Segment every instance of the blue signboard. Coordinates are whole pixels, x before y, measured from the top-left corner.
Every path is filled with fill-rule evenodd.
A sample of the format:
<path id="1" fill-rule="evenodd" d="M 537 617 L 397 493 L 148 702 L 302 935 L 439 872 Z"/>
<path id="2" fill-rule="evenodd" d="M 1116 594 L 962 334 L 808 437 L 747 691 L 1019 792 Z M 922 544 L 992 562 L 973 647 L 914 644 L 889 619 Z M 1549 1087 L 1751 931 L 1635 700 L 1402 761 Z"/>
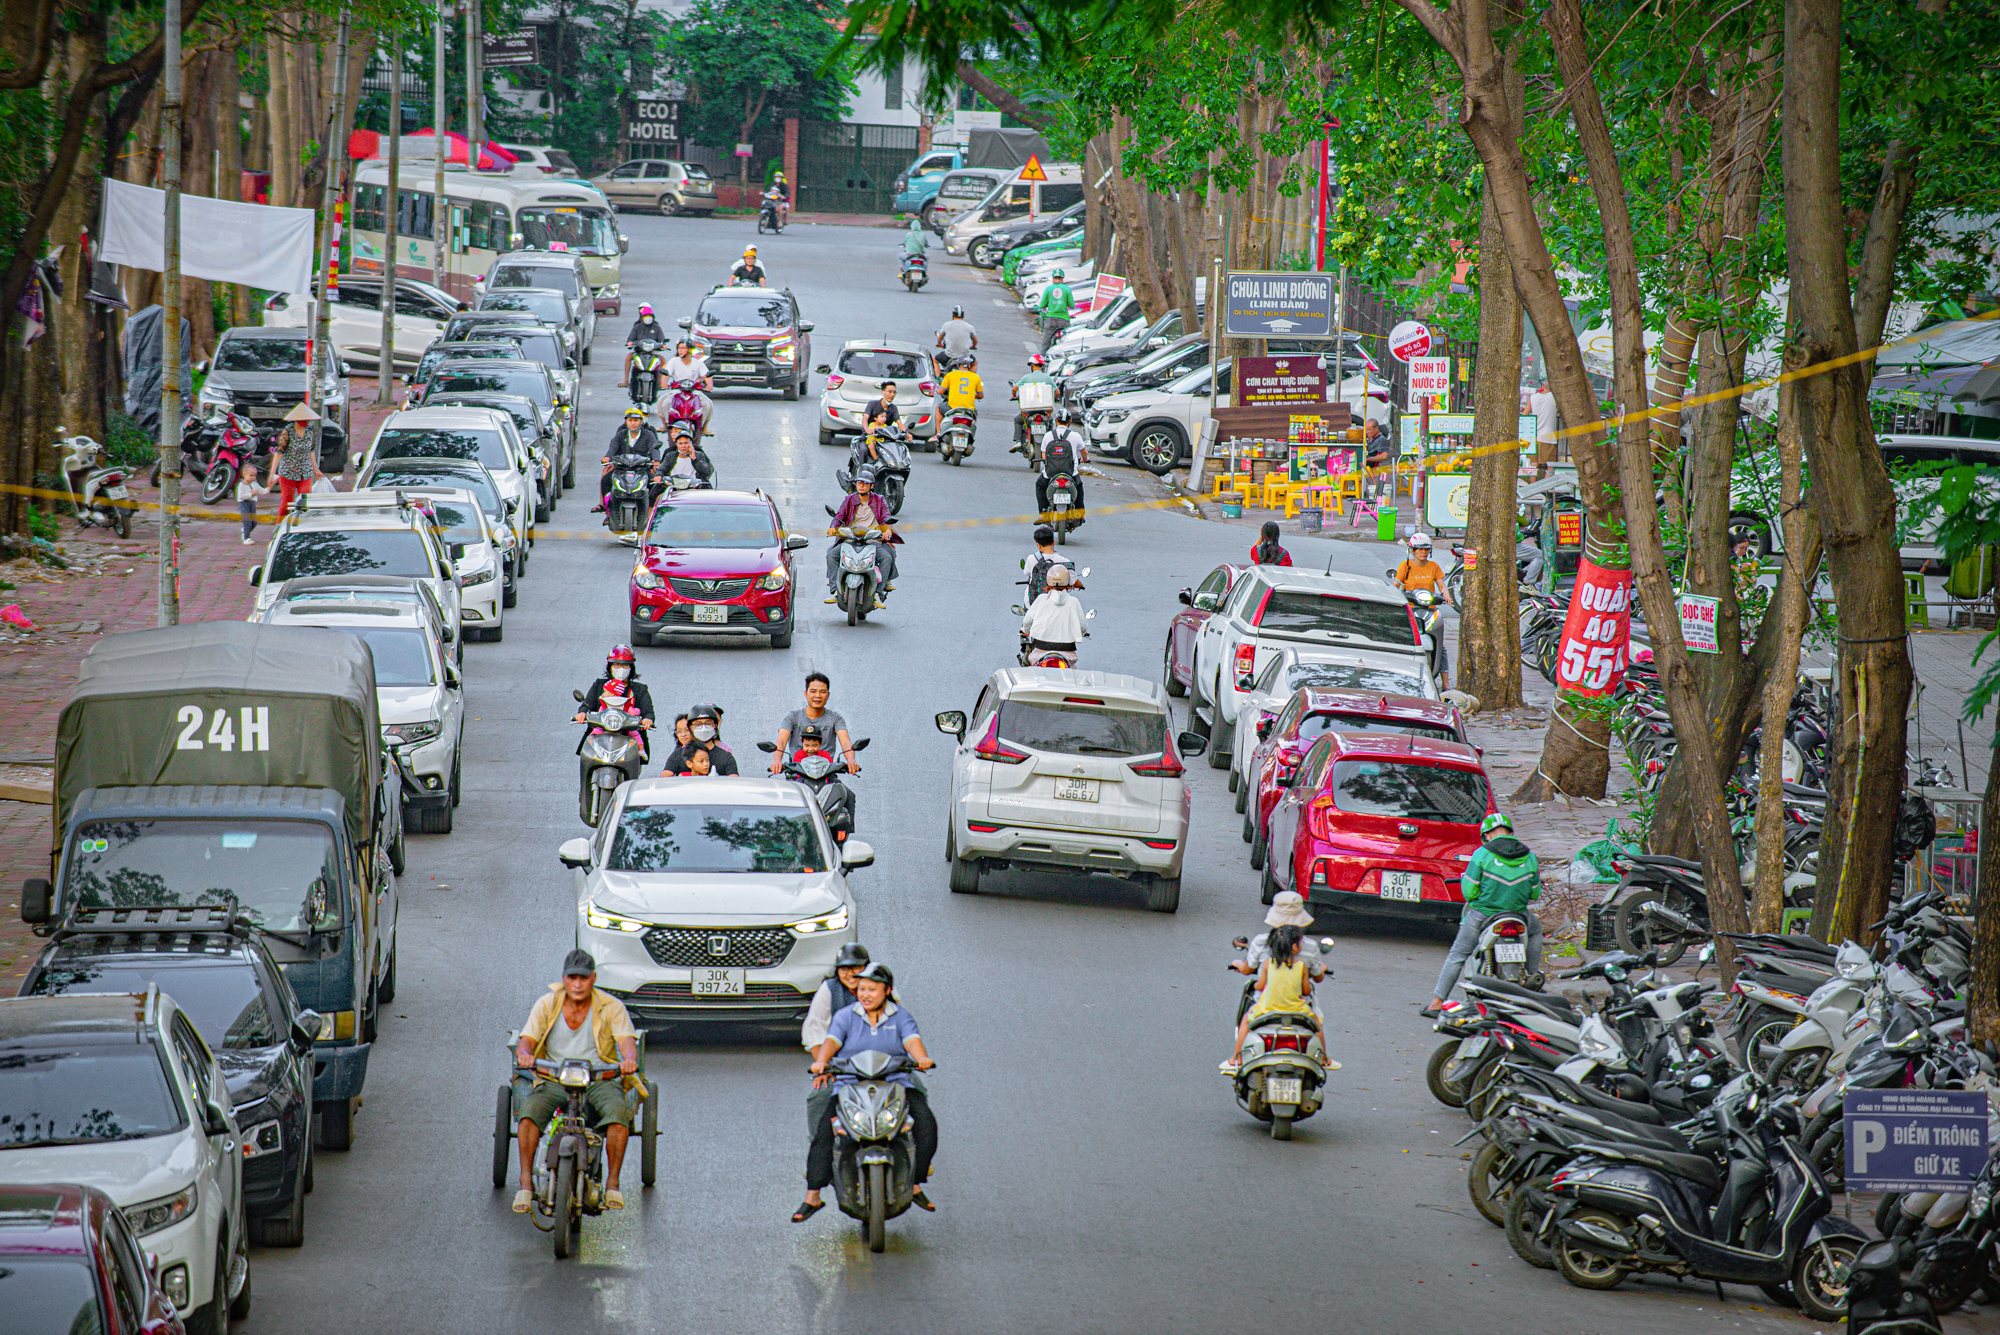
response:
<path id="1" fill-rule="evenodd" d="M 1982 1172 L 1988 1157 L 1988 1097 L 1984 1092 L 1904 1089 L 1851 1091 L 1845 1096 L 1846 1190 L 1915 1192 L 1965 1190 Z"/>

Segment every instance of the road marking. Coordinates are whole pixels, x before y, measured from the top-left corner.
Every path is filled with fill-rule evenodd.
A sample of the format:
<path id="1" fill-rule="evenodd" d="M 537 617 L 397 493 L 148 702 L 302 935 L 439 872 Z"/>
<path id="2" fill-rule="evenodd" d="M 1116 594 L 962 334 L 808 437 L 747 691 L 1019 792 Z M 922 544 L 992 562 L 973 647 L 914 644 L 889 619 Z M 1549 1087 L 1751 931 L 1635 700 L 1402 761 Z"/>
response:
<path id="1" fill-rule="evenodd" d="M 791 457 L 787 456 L 781 456 L 781 465 L 786 466 L 791 466 L 793 461 Z"/>

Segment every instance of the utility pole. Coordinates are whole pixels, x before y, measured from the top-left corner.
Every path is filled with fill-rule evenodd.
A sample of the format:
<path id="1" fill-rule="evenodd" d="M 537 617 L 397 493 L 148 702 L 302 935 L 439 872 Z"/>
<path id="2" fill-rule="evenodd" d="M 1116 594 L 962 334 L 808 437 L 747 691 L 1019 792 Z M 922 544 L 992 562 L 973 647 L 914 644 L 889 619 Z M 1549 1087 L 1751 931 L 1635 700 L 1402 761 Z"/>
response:
<path id="1" fill-rule="evenodd" d="M 317 415 L 312 425 L 315 462 L 322 457 L 325 398 L 320 368 L 327 360 L 330 337 L 330 304 L 334 298 L 330 281 L 337 255 L 338 237 L 334 214 L 339 191 L 340 168 L 346 159 L 345 128 L 347 118 L 346 95 L 351 23 L 351 5 L 342 6 L 336 46 L 334 97 L 323 157 L 323 187 L 315 261 L 318 266 L 319 295 L 312 332 L 308 342 L 307 390 L 305 401 Z"/>
<path id="2" fill-rule="evenodd" d="M 157 580 L 157 617 L 160 627 L 175 625 L 180 621 L 178 579 L 179 507 L 182 466 L 180 446 L 182 413 L 181 350 L 180 196 L 182 141 L 182 65 L 181 0 L 163 0 L 164 78 L 160 138 L 163 151 L 164 216 L 163 349 L 164 364 L 159 441 L 161 460 L 161 512 Z"/>
<path id="3" fill-rule="evenodd" d="M 400 195 L 400 140 L 402 136 L 403 54 L 400 29 L 392 26 L 389 95 L 389 140 L 386 185 L 384 189 L 384 239 L 377 377 L 375 402 L 378 407 L 394 403 L 393 386 L 395 368 L 393 344 L 394 293 L 398 267 Z"/>
<path id="4" fill-rule="evenodd" d="M 466 57 L 468 159 L 468 171 L 477 170 L 479 147 L 483 139 L 482 75 L 483 71 L 483 18 L 480 0 L 465 0 L 464 26 Z"/>
<path id="5" fill-rule="evenodd" d="M 434 197 L 431 220 L 434 260 L 434 283 L 441 288 L 446 288 L 449 210 L 446 198 L 445 176 L 446 154 L 446 48 L 445 25 L 452 0 L 439 0 L 435 14 L 433 88 Z M 391 289 L 385 288 L 385 301 L 390 299 Z"/>

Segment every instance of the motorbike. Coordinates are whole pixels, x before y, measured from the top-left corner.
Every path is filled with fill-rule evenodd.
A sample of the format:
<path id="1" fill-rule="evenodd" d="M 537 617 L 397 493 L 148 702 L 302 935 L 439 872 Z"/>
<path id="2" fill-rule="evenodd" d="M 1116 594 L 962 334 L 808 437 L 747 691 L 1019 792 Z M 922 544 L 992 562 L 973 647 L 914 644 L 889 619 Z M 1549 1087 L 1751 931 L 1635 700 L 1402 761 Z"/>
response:
<path id="1" fill-rule="evenodd" d="M 1443 625 L 1444 598 L 1431 589 L 1404 590 L 1406 602 L 1415 608 L 1418 627 L 1429 647 L 1429 659 L 1433 677 L 1440 689 L 1448 689 L 1450 685 L 1450 666 Z M 1386 572 L 1393 578 L 1393 571 Z"/>
<path id="2" fill-rule="evenodd" d="M 1925 1285 L 1903 1278 L 1908 1245 L 1892 1239 L 1867 1246 L 1855 1259 L 1848 1285 L 1847 1330 L 1853 1335 L 1943 1335 L 1943 1329 Z"/>
<path id="3" fill-rule="evenodd" d="M 644 454 L 618 454 L 611 459 L 611 478 L 605 506 L 605 525 L 628 543 L 635 543 L 650 510 L 656 491 L 654 459 Z"/>
<path id="4" fill-rule="evenodd" d="M 872 461 L 876 471 L 875 490 L 888 502 L 892 516 L 900 514 L 910 474 L 910 438 L 899 426 L 893 426 L 870 437 L 855 438 L 847 467 L 836 470 L 836 477 L 845 492 L 852 493 L 854 473 L 867 461 L 866 444 L 872 439 L 876 449 L 876 459 Z"/>
<path id="5" fill-rule="evenodd" d="M 662 438 L 670 437 L 677 422 L 687 422 L 694 432 L 698 443 L 706 432 L 701 402 L 694 385 L 683 382 L 675 382 L 671 386 Z"/>
<path id="6" fill-rule="evenodd" d="M 210 463 L 202 477 L 201 496 L 204 504 L 215 505 L 233 492 L 240 473 L 245 467 L 256 468 L 259 460 L 270 453 L 272 437 L 241 414 L 227 413 L 220 424 Z M 215 419 L 210 419 L 211 428 L 216 427 Z"/>
<path id="7" fill-rule="evenodd" d="M 927 284 L 928 280 L 927 260 L 924 256 L 915 254 L 906 254 L 903 259 L 901 270 L 901 281 L 908 291 L 915 293 Z"/>
<path id="8" fill-rule="evenodd" d="M 1319 1017 L 1310 1011 L 1263 1015 L 1254 1020 L 1238 1056 L 1240 1064 L 1232 1080 L 1236 1100 L 1249 1115 L 1269 1124 L 1272 1139 L 1291 1140 L 1295 1122 L 1311 1117 L 1323 1105 L 1322 1091 L 1328 1071 L 1341 1069 L 1339 1062 L 1327 1062 Z M 1238 1018 L 1255 1002 L 1255 976 L 1245 979 Z M 1321 958 L 1330 955 L 1333 945 L 1331 938 L 1320 939 Z M 1242 950 L 1248 943 L 1241 937 L 1231 944 Z"/>
<path id="9" fill-rule="evenodd" d="M 1475 974 L 1502 978 L 1511 982 L 1522 982 L 1527 970 L 1527 923 L 1522 913 L 1501 913 L 1494 915 L 1486 922 L 1474 951 L 1473 962 Z M 1532 981 L 1539 982 L 1541 976 L 1535 975 Z"/>
<path id="10" fill-rule="evenodd" d="M 131 510 L 125 503 L 129 497 L 126 481 L 126 470 L 110 463 L 103 446 L 93 438 L 83 435 L 64 437 L 59 426 L 56 447 L 63 454 L 60 475 L 80 528 L 99 526 L 110 528 L 120 539 L 130 537 Z"/>
<path id="11" fill-rule="evenodd" d="M 783 229 L 778 200 L 764 197 L 760 205 L 757 231 L 761 234 L 768 231 L 773 234 L 780 234 Z"/>
<path id="12" fill-rule="evenodd" d="M 1031 469 L 1039 469 L 1041 457 L 1041 444 L 1052 425 L 1052 409 L 1034 409 L 1024 408 L 1021 415 L 1023 423 L 1023 442 L 1010 448 L 1010 452 L 1021 452 Z"/>
<path id="13" fill-rule="evenodd" d="M 975 428 L 975 409 L 951 408 L 945 418 L 939 446 L 941 457 L 950 464 L 958 466 L 974 452 L 973 436 Z"/>
<path id="14" fill-rule="evenodd" d="M 840 775 L 840 763 L 830 749 L 797 760 L 785 758 L 780 772 L 782 776 L 800 784 L 812 791 L 837 842 L 844 842 L 855 831 L 854 794 Z M 768 754 L 776 754 L 775 743 L 757 742 L 758 749 Z M 870 738 L 853 740 L 853 748 L 857 753 L 867 747 Z"/>
<path id="15" fill-rule="evenodd" d="M 560 1083 L 565 1097 L 564 1105 L 550 1121 L 540 1162 L 532 1174 L 535 1213 L 551 1221 L 555 1258 L 569 1258 L 580 1242 L 583 1215 L 599 1215 L 606 1207 L 603 1133 L 590 1125 L 586 1093 L 592 1082 L 619 1076 L 619 1065 L 571 1058 L 560 1061 L 539 1058 L 533 1063 L 535 1071 Z"/>
<path id="16" fill-rule="evenodd" d="M 1054 516 L 1051 523 L 1058 545 L 1066 545 L 1068 534 L 1082 522 L 1083 511 L 1080 506 L 1072 508 L 1076 494 L 1074 477 L 1065 473 L 1058 473 L 1048 480 L 1049 511 Z"/>
<path id="17" fill-rule="evenodd" d="M 628 385 L 631 403 L 650 408 L 658 398 L 665 372 L 666 360 L 657 341 L 643 338 L 634 348 Z"/>
<path id="18" fill-rule="evenodd" d="M 864 526 L 848 525 L 837 528 L 838 543 L 836 566 L 839 582 L 834 592 L 839 605 L 845 612 L 850 626 L 860 624 L 875 607 L 879 574 L 874 548 L 888 538 L 885 530 L 872 525 Z"/>
<path id="19" fill-rule="evenodd" d="M 1046 648 L 1035 648 L 1027 632 L 1023 630 L 1019 634 L 1019 647 L 1016 658 L 1020 665 L 1068 669 L 1075 669 L 1077 661 L 1077 652 Z M 1016 603 L 1011 609 L 1015 615 L 1025 617 L 1027 608 Z M 1095 619 L 1095 609 L 1084 612 L 1085 623 Z M 1085 633 L 1087 638 L 1089 633 L 1086 626 Z"/>
<path id="20" fill-rule="evenodd" d="M 833 1071 L 857 1077 L 853 1082 L 836 1087 L 834 1133 L 834 1191 L 841 1212 L 862 1222 L 865 1241 L 872 1252 L 881 1253 L 886 1249 L 886 1220 L 903 1214 L 913 1205 L 915 1143 L 905 1090 L 888 1078 L 915 1065 L 903 1055 L 867 1049 L 850 1058 L 838 1057 L 830 1064 Z"/>
<path id="21" fill-rule="evenodd" d="M 639 779 L 645 755 L 645 745 L 640 718 L 620 709 L 585 710 L 585 726 L 590 729 L 579 754 L 579 810 L 582 821 L 596 828 L 612 794 L 622 781 Z M 579 689 L 572 694 L 579 703 L 585 702 L 584 693 Z"/>
<path id="22" fill-rule="evenodd" d="M 220 417 L 213 422 L 206 422 L 189 409 L 185 417 L 179 438 L 182 476 L 199 480 L 206 471 L 209 460 L 209 448 L 220 429 Z M 161 460 L 154 458 L 148 472 L 148 484 L 159 488 L 162 472 Z"/>

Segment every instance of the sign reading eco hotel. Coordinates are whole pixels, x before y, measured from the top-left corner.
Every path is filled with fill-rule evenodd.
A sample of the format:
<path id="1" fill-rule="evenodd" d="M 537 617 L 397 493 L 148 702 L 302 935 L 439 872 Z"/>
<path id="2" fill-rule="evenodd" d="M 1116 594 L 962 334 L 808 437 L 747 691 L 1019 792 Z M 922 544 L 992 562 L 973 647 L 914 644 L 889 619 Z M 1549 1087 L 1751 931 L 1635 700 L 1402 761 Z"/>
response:
<path id="1" fill-rule="evenodd" d="M 1238 337 L 1323 339 L 1333 337 L 1335 284 L 1332 275 L 1301 272 L 1243 272 L 1227 274 L 1228 294 L 1226 333 Z"/>

